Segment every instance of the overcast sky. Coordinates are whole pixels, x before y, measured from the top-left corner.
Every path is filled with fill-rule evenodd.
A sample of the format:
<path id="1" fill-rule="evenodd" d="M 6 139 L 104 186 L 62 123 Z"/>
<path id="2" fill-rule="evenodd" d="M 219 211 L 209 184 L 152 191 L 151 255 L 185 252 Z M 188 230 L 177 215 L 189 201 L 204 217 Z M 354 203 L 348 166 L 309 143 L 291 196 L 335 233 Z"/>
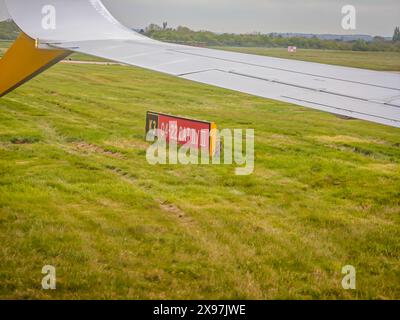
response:
<path id="1" fill-rule="evenodd" d="M 131 27 L 142 27 L 154 22 L 160 24 L 164 21 L 168 21 L 171 26 L 184 25 L 196 29 L 205 29 L 220 32 L 250 32 L 257 31 L 266 33 L 275 32 L 337 33 L 341 34 L 352 33 L 358 33 L 376 35 L 392 35 L 395 26 L 400 24 L 400 0 L 266 0 L 103 0 L 114 14 Z M 341 7 L 347 4 L 351 4 L 355 6 L 358 12 L 357 30 L 349 32 L 341 29 Z"/>
<path id="2" fill-rule="evenodd" d="M 6 18 L 5 6 L 3 2 L 1 1 L 3 0 L 0 0 L 0 21 L 1 21 L 5 18 Z"/>
<path id="3" fill-rule="evenodd" d="M 252 32 L 256 31 L 265 33 L 276 32 L 334 33 L 341 34 L 353 33 L 392 36 L 395 25 L 400 25 L 400 0 L 265 0 L 102 0 L 114 15 L 130 27 L 141 28 L 151 23 L 161 24 L 166 20 L 171 26 L 184 25 L 197 30 L 204 29 L 220 32 Z M 357 31 L 346 31 L 341 28 L 341 7 L 347 4 L 353 4 L 357 10 Z M 0 18 L 4 13 L 4 8 L 1 8 L 1 0 L 0 1 Z"/>

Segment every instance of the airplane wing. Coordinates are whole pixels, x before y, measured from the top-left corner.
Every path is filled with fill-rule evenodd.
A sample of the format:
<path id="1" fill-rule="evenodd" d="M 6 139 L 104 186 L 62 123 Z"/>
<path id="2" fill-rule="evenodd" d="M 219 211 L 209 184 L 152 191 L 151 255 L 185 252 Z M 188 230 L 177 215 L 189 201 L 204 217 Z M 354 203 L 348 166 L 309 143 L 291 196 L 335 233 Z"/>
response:
<path id="1" fill-rule="evenodd" d="M 39 46 L 60 50 L 80 52 L 168 74 L 189 80 L 247 93 L 253 95 L 291 103 L 339 115 L 366 120 L 400 128 L 400 74 L 373 71 L 252 55 L 165 43 L 150 39 L 124 27 L 113 17 L 100 0 L 5 0 L 11 15 L 17 24 L 33 39 L 39 39 Z M 56 12 L 55 20 L 51 21 L 51 12 Z"/>

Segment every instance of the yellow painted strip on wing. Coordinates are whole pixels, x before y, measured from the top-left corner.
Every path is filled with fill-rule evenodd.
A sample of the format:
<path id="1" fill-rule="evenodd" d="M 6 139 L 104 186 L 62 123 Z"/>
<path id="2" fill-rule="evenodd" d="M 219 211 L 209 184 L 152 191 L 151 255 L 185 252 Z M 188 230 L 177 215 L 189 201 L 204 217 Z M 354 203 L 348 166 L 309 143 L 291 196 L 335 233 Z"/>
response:
<path id="1" fill-rule="evenodd" d="M 51 50 L 37 48 L 37 42 L 25 34 L 22 33 L 0 61 L 0 97 L 10 92 L 37 75 L 44 71 L 70 54 L 69 51 L 53 49 Z"/>

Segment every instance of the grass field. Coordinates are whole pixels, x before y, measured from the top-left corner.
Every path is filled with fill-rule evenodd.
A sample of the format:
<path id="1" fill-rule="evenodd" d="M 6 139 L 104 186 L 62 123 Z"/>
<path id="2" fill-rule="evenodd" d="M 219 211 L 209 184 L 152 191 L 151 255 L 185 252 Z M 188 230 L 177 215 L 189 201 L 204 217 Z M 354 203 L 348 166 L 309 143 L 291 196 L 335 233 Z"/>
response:
<path id="1" fill-rule="evenodd" d="M 2 56 L 12 43 L 12 41 L 10 41 L 0 40 L 0 57 Z"/>
<path id="2" fill-rule="evenodd" d="M 291 105 L 188 82 L 140 69 L 120 66 L 74 65 L 58 65 L 0 101 L 0 298 L 48 298 L 211 299 L 215 298 L 272 299 L 400 299 L 400 135 L 398 129 L 355 120 L 344 120 L 331 115 Z M 216 121 L 220 128 L 254 128 L 256 133 L 256 166 L 254 175 L 242 177 L 234 175 L 234 166 L 150 166 L 144 157 L 149 143 L 144 142 L 145 113 L 148 109 Z M 57 267 L 57 291 L 41 291 L 42 267 L 48 263 Z M 342 267 L 350 264 L 357 268 L 357 291 L 346 291 L 341 288 Z"/>
<path id="3" fill-rule="evenodd" d="M 301 49 L 296 53 L 288 53 L 286 48 L 255 48 L 233 47 L 215 47 L 218 49 L 268 56 L 314 62 L 351 67 L 362 68 L 383 71 L 400 71 L 400 52 L 367 52 L 345 51 L 324 50 L 306 49 Z"/>

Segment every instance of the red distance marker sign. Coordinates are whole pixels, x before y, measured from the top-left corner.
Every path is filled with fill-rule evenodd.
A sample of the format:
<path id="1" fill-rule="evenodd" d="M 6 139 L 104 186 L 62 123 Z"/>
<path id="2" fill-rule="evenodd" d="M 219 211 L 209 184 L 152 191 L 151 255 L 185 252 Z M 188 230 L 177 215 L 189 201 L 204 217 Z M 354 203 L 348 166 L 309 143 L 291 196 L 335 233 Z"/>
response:
<path id="1" fill-rule="evenodd" d="M 205 149 L 209 151 L 213 156 L 215 143 L 214 140 L 215 133 L 214 135 L 213 129 L 217 129 L 214 123 L 210 122 L 195 120 L 174 116 L 152 112 L 148 112 L 147 115 L 146 134 L 152 129 L 159 129 L 159 133 L 161 134 L 161 138 L 165 138 L 167 143 L 174 142 L 178 145 L 186 145 L 197 150 Z"/>

